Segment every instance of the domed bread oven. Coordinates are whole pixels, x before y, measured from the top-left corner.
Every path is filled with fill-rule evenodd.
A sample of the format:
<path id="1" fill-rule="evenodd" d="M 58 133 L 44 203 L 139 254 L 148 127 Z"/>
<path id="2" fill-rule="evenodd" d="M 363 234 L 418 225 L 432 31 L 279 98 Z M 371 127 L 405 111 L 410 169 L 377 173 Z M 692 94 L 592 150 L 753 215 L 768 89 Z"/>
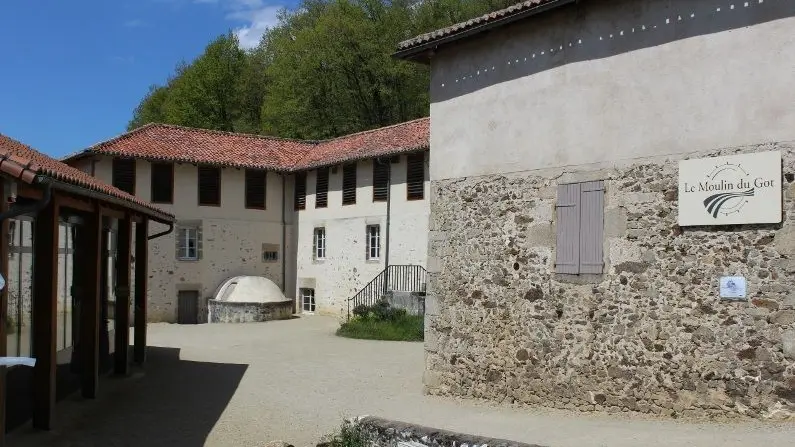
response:
<path id="1" fill-rule="evenodd" d="M 272 281 L 264 277 L 256 276 L 238 276 L 227 279 L 219 286 L 214 295 L 214 299 L 209 300 L 208 310 L 209 314 L 208 319 L 209 323 L 239 323 L 260 322 L 272 320 L 289 319 L 293 313 L 293 301 L 285 297 L 278 286 Z"/>

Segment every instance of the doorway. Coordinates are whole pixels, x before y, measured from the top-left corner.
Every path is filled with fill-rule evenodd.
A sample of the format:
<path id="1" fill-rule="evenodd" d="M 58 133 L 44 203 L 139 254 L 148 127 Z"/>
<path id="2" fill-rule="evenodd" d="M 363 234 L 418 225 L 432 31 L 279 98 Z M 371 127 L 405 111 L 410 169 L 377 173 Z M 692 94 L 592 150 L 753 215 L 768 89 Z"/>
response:
<path id="1" fill-rule="evenodd" d="M 198 311 L 199 291 L 178 291 L 178 311 L 177 320 L 178 324 L 198 324 Z"/>

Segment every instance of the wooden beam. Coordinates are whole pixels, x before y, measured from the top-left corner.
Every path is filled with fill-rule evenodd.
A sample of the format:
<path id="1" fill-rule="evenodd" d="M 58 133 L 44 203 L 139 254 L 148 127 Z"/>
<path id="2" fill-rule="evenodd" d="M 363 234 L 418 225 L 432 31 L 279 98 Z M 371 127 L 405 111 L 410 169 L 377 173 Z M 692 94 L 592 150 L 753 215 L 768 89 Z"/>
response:
<path id="1" fill-rule="evenodd" d="M 86 212 L 94 212 L 96 209 L 96 205 L 94 202 L 87 200 L 82 200 L 71 196 L 59 194 L 59 203 L 62 208 L 69 208 L 75 210 Z"/>
<path id="2" fill-rule="evenodd" d="M 144 364 L 146 357 L 147 331 L 147 292 L 148 270 L 148 220 L 145 216 L 140 223 L 136 224 L 135 263 L 135 296 L 134 361 L 138 364 Z"/>
<path id="3" fill-rule="evenodd" d="M 33 316 L 33 353 L 37 361 L 33 374 L 33 427 L 48 430 L 53 426 L 56 386 L 57 291 L 58 279 L 59 210 L 56 198 L 53 198 L 47 206 L 36 215 L 33 246 L 33 294 L 32 298 Z"/>
<path id="4" fill-rule="evenodd" d="M 8 253 L 9 249 L 8 232 L 8 220 L 4 220 L 0 228 L 0 272 L 6 284 L 0 291 L 0 357 L 7 356 L 7 329 L 6 324 L 7 320 L 8 286 L 9 270 Z M 0 366 L 0 447 L 5 446 L 5 433 L 6 429 L 5 425 L 6 415 L 6 366 Z M 0 181 L 0 213 L 5 212 L 8 208 L 5 181 Z"/>
<path id="5" fill-rule="evenodd" d="M 17 197 L 22 197 L 30 199 L 39 200 L 43 197 L 43 193 L 41 189 L 35 188 L 26 184 L 22 183 L 17 183 Z"/>
<path id="6" fill-rule="evenodd" d="M 83 397 L 92 399 L 97 397 L 99 377 L 99 336 L 100 314 L 100 281 L 102 261 L 103 257 L 100 252 L 103 235 L 101 220 L 98 210 L 87 216 L 83 224 L 78 229 L 78 241 L 76 248 L 79 262 L 76 262 L 75 270 L 79 276 L 80 292 L 79 296 L 80 300 L 79 349 L 81 365 L 81 392 Z"/>
<path id="7" fill-rule="evenodd" d="M 126 218 L 118 221 L 116 269 L 116 284 L 115 337 L 114 370 L 116 374 L 125 375 L 129 373 L 129 348 L 130 314 L 131 266 L 132 222 L 128 215 Z"/>
<path id="8" fill-rule="evenodd" d="M 100 206 L 102 216 L 110 217 L 121 220 L 126 218 L 126 213 L 122 210 L 106 207 Z"/>

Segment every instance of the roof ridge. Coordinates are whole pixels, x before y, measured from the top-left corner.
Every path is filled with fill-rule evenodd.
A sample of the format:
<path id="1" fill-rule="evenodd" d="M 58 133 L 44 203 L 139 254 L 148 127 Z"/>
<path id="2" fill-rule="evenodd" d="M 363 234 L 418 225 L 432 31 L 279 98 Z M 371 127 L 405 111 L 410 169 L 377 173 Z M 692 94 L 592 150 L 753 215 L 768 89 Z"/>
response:
<path id="1" fill-rule="evenodd" d="M 175 129 L 205 133 L 252 138 L 255 139 L 265 139 L 281 141 L 286 141 L 311 144 L 316 144 L 323 140 L 316 140 L 282 137 L 268 135 L 248 133 L 244 132 L 224 131 L 220 130 L 191 127 L 165 123 L 150 123 L 146 125 L 151 125 Z"/>

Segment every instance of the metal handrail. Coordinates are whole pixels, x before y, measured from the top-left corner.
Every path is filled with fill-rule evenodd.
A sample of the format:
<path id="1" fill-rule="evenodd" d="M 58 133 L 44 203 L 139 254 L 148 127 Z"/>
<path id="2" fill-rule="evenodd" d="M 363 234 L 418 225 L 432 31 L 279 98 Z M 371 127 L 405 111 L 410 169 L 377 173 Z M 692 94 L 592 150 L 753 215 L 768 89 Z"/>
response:
<path id="1" fill-rule="evenodd" d="M 350 319 L 351 309 L 363 304 L 366 305 L 372 305 L 384 298 L 387 292 L 393 291 L 412 292 L 424 292 L 427 272 L 425 268 L 419 265 L 391 265 L 384 269 L 358 292 L 352 298 L 348 299 L 348 319 Z"/>

